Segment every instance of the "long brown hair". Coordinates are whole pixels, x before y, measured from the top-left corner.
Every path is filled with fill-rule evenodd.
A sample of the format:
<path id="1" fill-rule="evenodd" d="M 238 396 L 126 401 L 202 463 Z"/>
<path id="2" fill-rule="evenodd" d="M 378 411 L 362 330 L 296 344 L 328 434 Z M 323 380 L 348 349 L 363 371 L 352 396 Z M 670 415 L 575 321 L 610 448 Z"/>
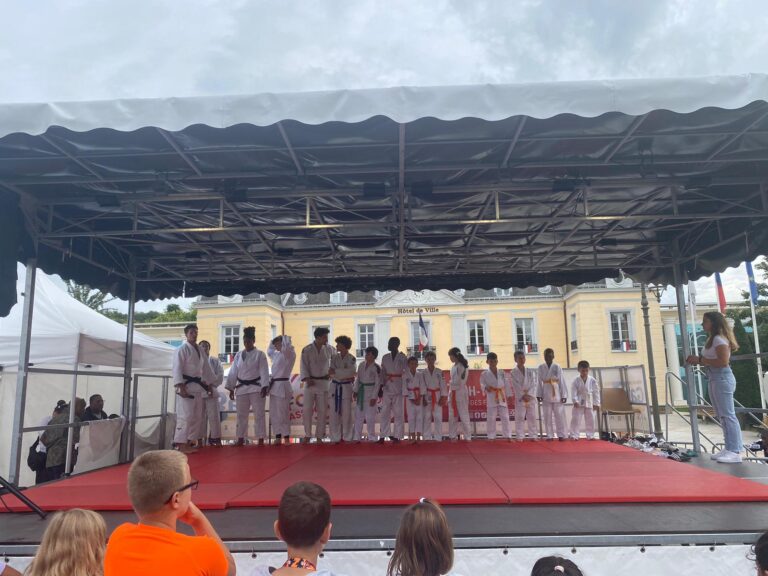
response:
<path id="1" fill-rule="evenodd" d="M 106 539 L 106 526 L 102 517 L 96 512 L 80 509 L 73 509 L 56 513 L 46 529 L 36 555 L 25 572 L 25 576 L 101 576 L 103 572 L 103 562 Z"/>
<path id="2" fill-rule="evenodd" d="M 707 340 L 705 346 L 707 349 L 711 348 L 713 340 L 716 335 L 720 335 L 728 341 L 731 351 L 736 351 L 739 347 L 732 330 L 726 319 L 722 313 L 715 311 L 712 311 L 704 313 L 703 317 L 709 320 L 711 325 L 711 329 Z"/>
<path id="3" fill-rule="evenodd" d="M 403 515 L 397 535 L 394 552 L 389 562 L 387 576 L 440 576 L 448 573 L 453 566 L 454 554 L 451 531 L 445 513 L 436 501 L 423 498 L 419 502 L 410 506 Z"/>

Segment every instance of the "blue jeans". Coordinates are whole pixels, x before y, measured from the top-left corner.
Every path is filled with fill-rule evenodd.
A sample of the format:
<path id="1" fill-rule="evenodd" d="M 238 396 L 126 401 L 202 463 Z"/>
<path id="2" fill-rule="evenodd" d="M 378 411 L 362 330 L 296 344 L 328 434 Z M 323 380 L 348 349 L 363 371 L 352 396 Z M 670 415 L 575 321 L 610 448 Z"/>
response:
<path id="1" fill-rule="evenodd" d="M 730 366 L 720 368 L 712 367 L 707 368 L 709 383 L 709 391 L 710 399 L 716 414 L 720 421 L 723 429 L 725 440 L 725 450 L 738 453 L 742 451 L 742 438 L 740 426 L 735 414 L 734 396 L 736 381 Z"/>

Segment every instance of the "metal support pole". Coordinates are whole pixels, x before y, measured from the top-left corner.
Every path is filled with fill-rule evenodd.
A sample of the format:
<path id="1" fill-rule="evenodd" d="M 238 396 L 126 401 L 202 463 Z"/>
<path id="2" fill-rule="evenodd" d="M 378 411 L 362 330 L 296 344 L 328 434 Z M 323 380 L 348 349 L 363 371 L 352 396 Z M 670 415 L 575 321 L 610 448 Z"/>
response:
<path id="1" fill-rule="evenodd" d="M 76 358 L 73 368 L 71 395 L 69 409 L 69 417 L 68 422 L 70 426 L 67 430 L 67 451 L 65 457 L 65 467 L 64 472 L 66 476 L 72 472 L 72 459 L 74 443 L 74 427 L 71 427 L 74 423 L 77 395 L 77 381 L 78 377 L 77 373 L 78 363 Z M 79 351 L 79 344 L 78 346 L 78 353 Z"/>
<path id="2" fill-rule="evenodd" d="M 168 399 L 169 379 L 167 376 L 162 378 L 161 413 L 158 445 L 158 449 L 166 449 L 166 432 L 168 409 Z"/>
<path id="3" fill-rule="evenodd" d="M 135 425 L 131 417 L 131 399 L 132 361 L 135 307 L 136 293 L 136 282 L 135 269 L 133 269 L 130 281 L 130 289 L 128 305 L 128 315 L 124 369 L 124 379 L 122 403 L 122 414 L 128 418 L 127 426 L 124 427 L 121 439 L 120 454 L 120 462 L 127 462 L 128 458 L 129 436 Z M 133 402 L 136 403 L 136 398 L 133 398 Z"/>
<path id="4" fill-rule="evenodd" d="M 644 322 L 647 356 L 649 371 L 649 376 L 653 415 L 653 433 L 658 438 L 662 438 L 658 396 L 653 348 L 653 344 L 649 314 L 649 302 L 647 296 L 646 283 L 641 283 L 641 306 Z"/>
<path id="5" fill-rule="evenodd" d="M 20 476 L 24 419 L 28 378 L 28 369 L 30 353 L 34 301 L 36 277 L 36 259 L 32 258 L 27 261 L 21 331 L 14 414 L 9 479 L 12 484 L 18 484 Z"/>
<path id="6" fill-rule="evenodd" d="M 132 461 L 134 457 L 135 446 L 136 424 L 138 414 L 137 405 L 137 394 L 138 390 L 139 376 L 135 375 L 133 378 L 133 383 L 131 409 L 129 424 L 129 445 L 128 460 Z"/>
<path id="7" fill-rule="evenodd" d="M 685 298 L 683 287 L 683 271 L 681 265 L 677 264 L 673 267 L 674 279 L 676 294 L 678 313 L 678 318 L 681 331 L 681 336 L 683 351 L 683 357 L 687 358 L 691 353 L 690 343 L 687 334 L 687 318 Z M 697 454 L 701 452 L 696 406 L 698 401 L 693 375 L 693 368 L 690 364 L 685 363 L 685 372 L 688 395 L 688 402 L 691 426 L 693 449 Z"/>

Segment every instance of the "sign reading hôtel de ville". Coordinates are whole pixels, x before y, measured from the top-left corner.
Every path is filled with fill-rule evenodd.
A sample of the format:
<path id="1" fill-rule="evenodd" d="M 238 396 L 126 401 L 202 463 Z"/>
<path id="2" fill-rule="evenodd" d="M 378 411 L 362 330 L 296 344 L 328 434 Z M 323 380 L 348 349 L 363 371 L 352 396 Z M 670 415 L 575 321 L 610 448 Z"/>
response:
<path id="1" fill-rule="evenodd" d="M 408 314 L 431 313 L 435 313 L 439 312 L 439 307 L 413 307 L 409 308 L 397 308 L 397 314 Z"/>

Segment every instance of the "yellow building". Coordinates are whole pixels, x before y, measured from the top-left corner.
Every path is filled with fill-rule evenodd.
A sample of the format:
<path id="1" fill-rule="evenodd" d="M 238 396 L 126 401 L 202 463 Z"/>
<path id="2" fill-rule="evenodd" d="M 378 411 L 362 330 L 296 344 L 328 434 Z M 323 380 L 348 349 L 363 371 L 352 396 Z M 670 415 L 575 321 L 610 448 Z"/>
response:
<path id="1" fill-rule="evenodd" d="M 243 326 L 255 326 L 257 347 L 265 349 L 270 339 L 282 333 L 291 335 L 297 349 L 310 342 L 314 328 L 324 325 L 331 330 L 331 338 L 344 334 L 352 338 L 357 357 L 362 357 L 365 346 L 374 345 L 384 355 L 389 336 L 399 336 L 404 352 L 418 354 L 418 324 L 420 311 L 427 329 L 430 348 L 436 350 L 439 366 L 446 368 L 450 365 L 446 354 L 451 346 L 460 348 L 473 368 L 485 368 L 485 355 L 489 350 L 497 353 L 502 367 L 511 368 L 515 349 L 527 350 L 529 367 L 542 362 L 544 349 L 553 348 L 558 363 L 565 367 L 575 367 L 579 360 L 586 359 L 591 365 L 603 367 L 644 365 L 647 373 L 647 349 L 638 286 L 628 280 L 619 284 L 608 281 L 563 288 L 552 287 L 519 289 L 372 292 L 266 295 L 253 294 L 242 297 L 201 297 L 195 302 L 200 338 L 211 342 L 213 351 L 225 361 L 239 349 Z M 664 377 L 666 365 L 660 306 L 654 297 L 649 296 L 649 309 L 660 403 L 665 402 Z"/>

